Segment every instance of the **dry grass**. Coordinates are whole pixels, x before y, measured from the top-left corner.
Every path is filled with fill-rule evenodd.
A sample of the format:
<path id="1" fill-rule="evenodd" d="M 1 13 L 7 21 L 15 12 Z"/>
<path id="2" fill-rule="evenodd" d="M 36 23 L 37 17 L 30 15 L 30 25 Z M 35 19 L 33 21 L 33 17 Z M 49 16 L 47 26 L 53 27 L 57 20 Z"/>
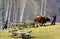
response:
<path id="1" fill-rule="evenodd" d="M 30 39 L 60 39 L 60 23 L 55 24 L 57 25 L 53 25 L 45 24 L 48 25 L 44 27 L 44 26 L 36 28 L 25 28 L 22 30 L 32 30 L 31 34 L 32 38 Z M 9 30 L 1 30 L 0 33 L 0 39 L 21 39 L 19 38 L 11 37 L 11 34 L 7 31 Z"/>

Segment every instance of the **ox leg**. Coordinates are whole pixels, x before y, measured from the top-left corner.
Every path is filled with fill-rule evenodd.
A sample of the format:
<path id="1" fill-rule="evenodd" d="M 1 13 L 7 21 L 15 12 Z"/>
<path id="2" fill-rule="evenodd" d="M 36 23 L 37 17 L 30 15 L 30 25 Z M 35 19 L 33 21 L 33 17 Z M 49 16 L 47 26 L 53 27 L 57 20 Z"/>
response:
<path id="1" fill-rule="evenodd" d="M 42 22 L 40 26 L 43 26 L 43 24 Z"/>
<path id="2" fill-rule="evenodd" d="M 41 26 L 40 25 L 40 23 L 36 24 L 39 25 L 37 27 Z"/>
<path id="3" fill-rule="evenodd" d="M 37 23 L 35 23 L 35 28 L 37 25 Z"/>
<path id="4" fill-rule="evenodd" d="M 35 27 L 39 27 L 40 25 L 40 23 L 35 23 Z"/>
<path id="5" fill-rule="evenodd" d="M 37 23 L 35 23 L 35 27 L 38 27 L 39 24 Z"/>
<path id="6" fill-rule="evenodd" d="M 36 22 L 35 25 L 36 27 Z"/>
<path id="7" fill-rule="evenodd" d="M 45 26 L 45 23 L 42 25 Z"/>
<path id="8" fill-rule="evenodd" d="M 43 26 L 45 26 L 45 23 L 43 23 Z"/>
<path id="9" fill-rule="evenodd" d="M 45 23 L 43 23 L 39 26 L 45 26 Z"/>

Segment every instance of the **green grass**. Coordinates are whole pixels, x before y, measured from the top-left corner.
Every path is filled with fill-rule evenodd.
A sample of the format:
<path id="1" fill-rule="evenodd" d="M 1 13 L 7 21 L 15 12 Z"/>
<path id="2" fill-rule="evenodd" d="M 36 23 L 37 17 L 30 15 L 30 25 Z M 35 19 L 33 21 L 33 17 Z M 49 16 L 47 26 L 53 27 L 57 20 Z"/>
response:
<path id="1" fill-rule="evenodd" d="M 43 27 L 33 28 L 25 28 L 22 30 L 32 30 L 31 34 L 32 38 L 30 39 L 60 39 L 60 23 L 56 23 L 56 25 L 51 25 L 45 24 L 47 25 L 49 25 L 44 27 L 43 25 Z M 7 31 L 9 30 L 1 30 L 0 33 L 0 39 L 21 39 L 19 38 L 11 37 L 11 34 Z"/>

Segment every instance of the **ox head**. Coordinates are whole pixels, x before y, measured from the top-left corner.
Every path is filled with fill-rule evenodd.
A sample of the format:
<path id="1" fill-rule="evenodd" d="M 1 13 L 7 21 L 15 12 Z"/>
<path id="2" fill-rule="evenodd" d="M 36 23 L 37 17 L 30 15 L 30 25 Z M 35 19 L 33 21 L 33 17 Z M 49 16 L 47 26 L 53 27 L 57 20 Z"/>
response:
<path id="1" fill-rule="evenodd" d="M 50 22 L 50 18 L 46 17 L 46 21 L 49 22 Z"/>

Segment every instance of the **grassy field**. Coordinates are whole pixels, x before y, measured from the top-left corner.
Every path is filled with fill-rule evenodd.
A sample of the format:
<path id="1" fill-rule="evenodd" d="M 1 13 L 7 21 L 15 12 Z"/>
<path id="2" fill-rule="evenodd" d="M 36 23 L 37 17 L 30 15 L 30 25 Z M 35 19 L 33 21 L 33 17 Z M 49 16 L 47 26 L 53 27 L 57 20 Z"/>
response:
<path id="1" fill-rule="evenodd" d="M 56 25 L 52 25 L 46 24 L 46 26 L 39 27 L 35 28 L 25 28 L 22 30 L 32 30 L 32 32 L 30 33 L 32 37 L 31 39 L 60 39 L 60 23 L 56 23 Z M 0 30 L 0 39 L 19 39 L 21 38 L 11 37 L 11 35 L 8 31 L 10 30 Z"/>

